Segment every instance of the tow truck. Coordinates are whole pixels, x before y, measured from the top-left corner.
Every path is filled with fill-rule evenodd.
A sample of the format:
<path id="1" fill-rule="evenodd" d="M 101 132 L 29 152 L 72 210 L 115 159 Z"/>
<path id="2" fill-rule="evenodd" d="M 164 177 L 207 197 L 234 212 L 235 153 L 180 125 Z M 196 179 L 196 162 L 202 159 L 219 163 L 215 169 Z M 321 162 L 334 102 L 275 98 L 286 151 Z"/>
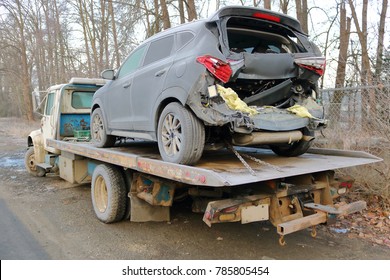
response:
<path id="1" fill-rule="evenodd" d="M 204 213 L 203 220 L 209 227 L 216 223 L 231 222 L 249 223 L 269 220 L 276 228 L 280 245 L 285 245 L 285 235 L 311 227 L 311 235 L 315 238 L 317 225 L 333 221 L 339 215 L 346 215 L 363 210 L 367 206 L 363 200 L 339 206 L 334 202 L 336 198 L 347 193 L 352 188 L 353 177 L 337 177 L 334 170 L 378 162 L 383 160 L 366 152 L 315 148 L 298 157 L 283 157 L 275 155 L 272 151 L 262 148 L 234 147 L 228 143 L 221 149 L 206 151 L 195 167 L 166 162 L 161 159 L 156 143 L 141 141 L 134 139 L 118 139 L 115 146 L 111 148 L 97 148 L 90 141 L 90 106 L 93 93 L 106 82 L 101 79 L 73 78 L 68 83 L 50 87 L 39 107 L 41 115 L 41 128 L 30 133 L 27 140 L 28 149 L 25 156 L 26 169 L 31 175 L 43 177 L 48 173 L 57 174 L 63 179 L 73 184 L 90 183 L 93 209 L 98 219 L 104 223 L 114 223 L 125 219 L 133 222 L 170 221 L 170 208 L 174 202 L 187 197 L 191 198 L 192 211 Z"/>

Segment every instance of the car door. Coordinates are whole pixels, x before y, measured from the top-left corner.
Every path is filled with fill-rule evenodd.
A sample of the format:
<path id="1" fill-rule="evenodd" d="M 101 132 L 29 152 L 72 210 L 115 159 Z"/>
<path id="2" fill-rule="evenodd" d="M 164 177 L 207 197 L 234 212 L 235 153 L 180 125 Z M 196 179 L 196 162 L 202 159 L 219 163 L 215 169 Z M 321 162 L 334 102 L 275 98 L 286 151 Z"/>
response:
<path id="1" fill-rule="evenodd" d="M 132 121 L 134 125 L 134 130 L 139 131 L 154 131 L 154 123 L 152 111 L 158 97 L 162 92 L 165 80 L 173 61 L 174 34 L 172 34 L 152 41 L 146 53 L 142 68 L 137 71 L 133 81 L 133 86 L 131 94 L 131 101 L 133 108 L 133 112 Z"/>
<path id="2" fill-rule="evenodd" d="M 108 125 L 110 129 L 117 130 L 132 130 L 133 128 L 132 120 L 134 107 L 131 101 L 131 93 L 133 88 L 134 76 L 135 72 L 140 65 L 143 59 L 146 48 L 146 44 L 136 49 L 126 60 L 122 65 L 115 80 L 111 84 L 109 89 L 105 97 L 105 104 L 108 105 L 105 112 L 108 117 Z"/>

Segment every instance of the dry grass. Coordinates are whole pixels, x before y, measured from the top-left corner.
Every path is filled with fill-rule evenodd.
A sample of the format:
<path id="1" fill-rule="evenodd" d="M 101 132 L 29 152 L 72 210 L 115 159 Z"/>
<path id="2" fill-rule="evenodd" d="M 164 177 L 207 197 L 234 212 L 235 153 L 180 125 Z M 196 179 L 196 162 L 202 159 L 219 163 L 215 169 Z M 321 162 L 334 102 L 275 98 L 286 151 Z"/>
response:
<path id="1" fill-rule="evenodd" d="M 24 119 L 18 118 L 0 118 L 0 130 L 5 132 L 9 135 L 15 137 L 27 138 L 31 131 L 35 130 L 40 128 L 40 121 L 35 121 L 29 122 Z"/>

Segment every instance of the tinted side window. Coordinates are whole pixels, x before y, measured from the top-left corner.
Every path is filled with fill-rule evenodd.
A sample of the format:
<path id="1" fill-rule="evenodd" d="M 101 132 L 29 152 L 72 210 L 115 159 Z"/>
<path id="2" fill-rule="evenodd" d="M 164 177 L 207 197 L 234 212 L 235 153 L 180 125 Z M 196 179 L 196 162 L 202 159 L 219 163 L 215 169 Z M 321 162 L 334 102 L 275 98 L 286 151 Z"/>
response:
<path id="1" fill-rule="evenodd" d="M 194 34 L 190 32 L 179 32 L 177 35 L 177 48 L 179 49 L 186 45 L 189 42 L 194 38 Z"/>
<path id="2" fill-rule="evenodd" d="M 45 111 L 45 115 L 51 115 L 53 106 L 54 104 L 54 96 L 55 96 L 54 92 L 52 92 L 47 95 L 47 99 Z"/>
<path id="3" fill-rule="evenodd" d="M 72 94 L 71 106 L 76 109 L 81 109 L 90 108 L 92 103 L 92 99 L 94 92 L 84 92 L 74 91 Z"/>
<path id="4" fill-rule="evenodd" d="M 171 54 L 174 42 L 174 37 L 172 34 L 171 36 L 165 37 L 152 42 L 151 43 L 145 58 L 144 65 L 148 65 L 149 64 L 165 58 L 169 56 Z"/>
<path id="5" fill-rule="evenodd" d="M 135 71 L 138 67 L 143 56 L 145 49 L 145 45 L 137 50 L 126 60 L 122 66 L 118 75 L 118 78 L 120 78 Z"/>

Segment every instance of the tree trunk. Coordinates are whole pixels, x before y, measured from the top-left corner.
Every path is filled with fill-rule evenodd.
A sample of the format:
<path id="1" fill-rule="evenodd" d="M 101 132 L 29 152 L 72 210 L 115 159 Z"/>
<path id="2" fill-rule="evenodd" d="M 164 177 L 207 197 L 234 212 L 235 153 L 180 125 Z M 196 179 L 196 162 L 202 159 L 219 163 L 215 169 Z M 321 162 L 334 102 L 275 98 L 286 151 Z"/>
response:
<path id="1" fill-rule="evenodd" d="M 307 35 L 308 31 L 308 9 L 307 0 L 295 0 L 296 6 L 296 10 L 297 18 L 300 22 L 301 23 L 302 29 Z"/>
<path id="2" fill-rule="evenodd" d="M 288 13 L 288 10 L 289 0 L 280 0 L 280 7 L 283 13 L 286 14 Z"/>
<path id="3" fill-rule="evenodd" d="M 165 0 L 160 0 L 162 12 L 163 27 L 164 29 L 165 30 L 171 27 L 170 21 L 169 14 L 166 2 Z"/>
<path id="4" fill-rule="evenodd" d="M 383 59 L 384 41 L 385 27 L 387 10 L 388 6 L 388 0 L 383 0 L 382 5 L 382 10 L 380 16 L 379 30 L 378 37 L 377 53 L 376 60 L 375 75 L 376 79 L 380 80 L 380 78 L 382 71 Z"/>
<path id="5" fill-rule="evenodd" d="M 16 0 L 17 7 L 18 13 L 17 23 L 19 27 L 20 44 L 21 62 L 21 69 L 22 91 L 24 107 L 24 114 L 25 118 L 29 121 L 33 121 L 33 113 L 31 97 L 31 89 L 30 76 L 28 66 L 27 50 L 25 38 L 25 31 L 24 20 L 20 0 Z"/>
<path id="6" fill-rule="evenodd" d="M 337 71 L 336 74 L 335 88 L 339 88 L 344 87 L 346 73 L 345 72 L 346 68 L 348 51 L 350 32 L 351 22 L 351 18 L 346 16 L 345 2 L 342 2 L 340 6 L 340 35 L 339 33 L 340 42 Z M 344 92 L 340 90 L 341 91 L 335 91 L 332 96 L 331 105 L 333 107 L 333 111 L 331 115 L 331 119 L 334 123 L 338 122 L 340 118 L 341 106 L 342 101 L 344 96 Z"/>
<path id="7" fill-rule="evenodd" d="M 188 19 L 190 22 L 197 19 L 197 15 L 196 11 L 195 2 L 194 0 L 187 0 L 187 5 Z"/>
<path id="8" fill-rule="evenodd" d="M 179 11 L 180 21 L 181 24 L 185 23 L 185 16 L 184 9 L 184 5 L 183 1 L 185 0 L 178 0 L 178 7 Z"/>
<path id="9" fill-rule="evenodd" d="M 117 34 L 115 19 L 114 15 L 113 6 L 112 0 L 109 0 L 108 3 L 108 10 L 111 20 L 111 25 L 113 37 L 114 44 L 114 48 L 115 66 L 111 68 L 118 68 L 120 65 L 120 58 L 118 45 Z"/>
<path id="10" fill-rule="evenodd" d="M 264 9 L 272 10 L 271 9 L 271 0 L 264 0 Z"/>

